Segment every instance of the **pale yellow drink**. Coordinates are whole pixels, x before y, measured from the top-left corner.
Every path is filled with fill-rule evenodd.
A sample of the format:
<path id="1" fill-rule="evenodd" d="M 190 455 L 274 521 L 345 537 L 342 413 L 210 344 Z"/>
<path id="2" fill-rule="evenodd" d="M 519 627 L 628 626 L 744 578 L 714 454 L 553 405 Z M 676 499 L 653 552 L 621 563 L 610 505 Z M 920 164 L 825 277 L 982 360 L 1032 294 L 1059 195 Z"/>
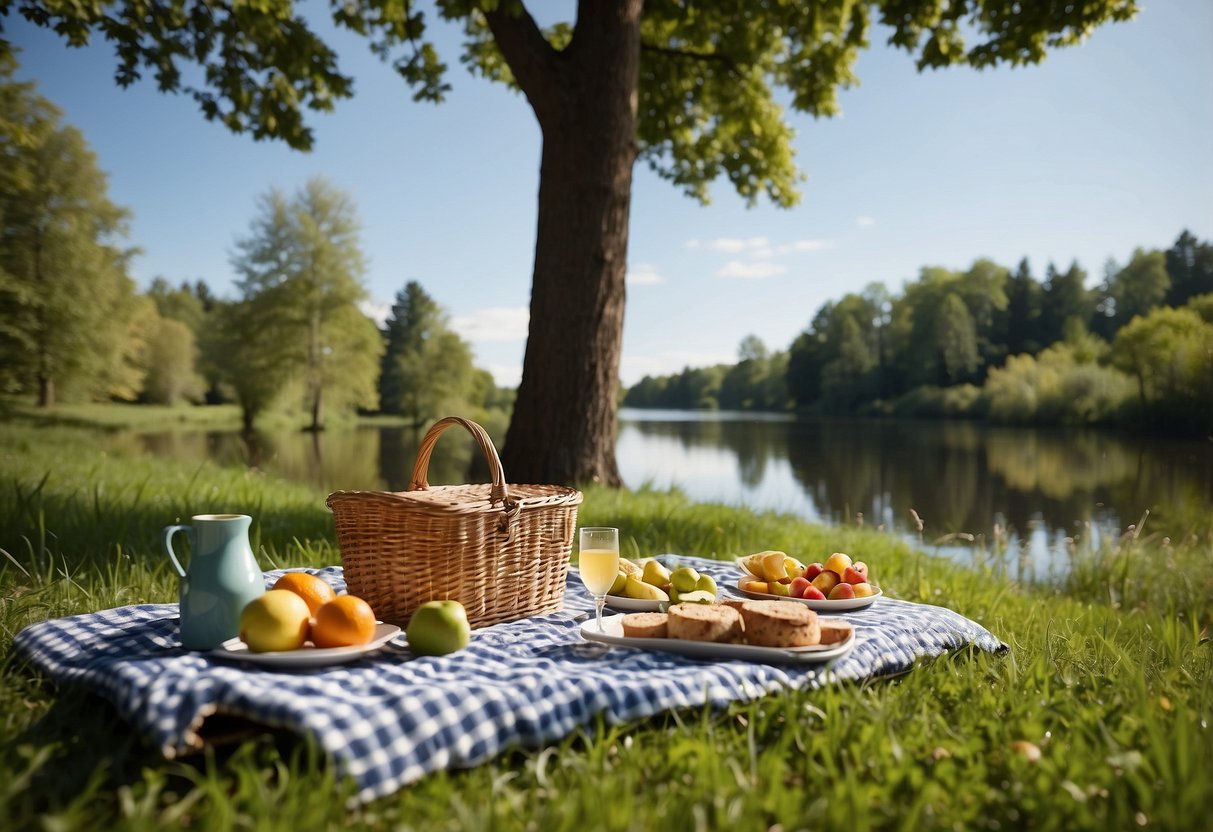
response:
<path id="1" fill-rule="evenodd" d="M 618 550 L 600 549 L 589 549 L 580 551 L 579 558 L 580 578 L 587 589 L 593 596 L 602 596 L 608 592 L 617 575 L 619 568 L 619 554 Z"/>

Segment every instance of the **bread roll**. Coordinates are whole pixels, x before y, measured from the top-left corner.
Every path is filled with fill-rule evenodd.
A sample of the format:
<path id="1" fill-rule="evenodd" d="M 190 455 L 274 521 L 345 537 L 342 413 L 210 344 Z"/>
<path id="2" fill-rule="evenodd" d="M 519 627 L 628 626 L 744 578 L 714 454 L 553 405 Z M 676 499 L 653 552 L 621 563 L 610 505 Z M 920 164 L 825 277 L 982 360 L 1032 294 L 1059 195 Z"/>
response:
<path id="1" fill-rule="evenodd" d="M 746 601 L 739 610 L 744 623 L 745 641 L 751 645 L 780 648 L 819 645 L 821 638 L 820 628 L 816 612 L 801 604 L 775 600 Z"/>
<path id="2" fill-rule="evenodd" d="M 649 612 L 646 613 L 635 613 L 624 616 L 622 620 L 622 629 L 624 637 L 647 638 L 667 638 L 667 613 Z"/>
<path id="3" fill-rule="evenodd" d="M 668 636 L 672 638 L 695 641 L 730 643 L 740 643 L 742 635 L 742 626 L 741 617 L 737 610 L 725 605 L 677 604 L 668 609 Z"/>
<path id="4" fill-rule="evenodd" d="M 853 632 L 852 626 L 844 621 L 835 618 L 833 619 L 819 619 L 820 639 L 821 644 L 830 644 L 841 643 L 851 636 Z"/>

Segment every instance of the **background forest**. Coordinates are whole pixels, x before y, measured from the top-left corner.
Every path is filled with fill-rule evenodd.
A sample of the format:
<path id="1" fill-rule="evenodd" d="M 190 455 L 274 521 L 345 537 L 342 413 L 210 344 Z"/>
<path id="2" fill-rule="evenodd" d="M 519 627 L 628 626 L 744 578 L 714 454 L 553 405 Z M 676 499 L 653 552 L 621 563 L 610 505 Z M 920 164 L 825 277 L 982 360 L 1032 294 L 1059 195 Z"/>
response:
<path id="1" fill-rule="evenodd" d="M 740 344 L 738 364 L 686 369 L 675 376 L 646 377 L 627 391 L 623 403 L 636 407 L 763 410 L 799 409 L 821 413 L 984 418 L 1005 424 L 1120 424 L 1202 435 L 1213 429 L 1213 246 L 1184 230 L 1168 251 L 1135 249 L 1126 265 L 1106 264 L 1102 281 L 1093 289 L 1087 272 L 1074 262 L 1063 272 L 1050 263 L 1042 281 L 1035 278 L 1026 259 L 1014 270 L 980 259 L 965 272 L 927 266 L 895 296 L 880 282 L 822 306 L 786 351 L 770 351 L 756 335 Z"/>

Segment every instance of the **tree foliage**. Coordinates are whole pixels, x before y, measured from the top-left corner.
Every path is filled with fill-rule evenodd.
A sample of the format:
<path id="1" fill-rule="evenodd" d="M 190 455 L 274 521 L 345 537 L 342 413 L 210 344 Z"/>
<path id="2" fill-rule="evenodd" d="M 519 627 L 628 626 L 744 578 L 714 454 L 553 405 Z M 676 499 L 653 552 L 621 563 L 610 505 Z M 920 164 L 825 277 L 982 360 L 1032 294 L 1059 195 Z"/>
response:
<path id="1" fill-rule="evenodd" d="M 60 112 L 29 84 L 12 82 L 16 61 L 0 56 L 0 339 L 0 377 L 6 390 L 37 393 L 40 405 L 53 405 L 58 387 L 72 396 L 95 397 L 131 393 L 128 339 L 136 309 L 134 285 L 126 270 L 132 252 L 119 247 L 129 212 L 108 200 L 106 178 L 80 131 L 60 123 Z"/>
<path id="2" fill-rule="evenodd" d="M 386 412 L 404 415 L 416 429 L 451 413 L 467 412 L 469 405 L 483 405 L 483 397 L 490 394 L 474 366 L 471 347 L 449 328 L 446 315 L 436 301 L 415 281 L 410 281 L 397 295 L 386 325 L 386 343 L 379 383 L 381 408 Z"/>
<path id="3" fill-rule="evenodd" d="M 358 238 L 360 230 L 352 200 L 322 179 L 313 178 L 290 199 L 274 188 L 262 198 L 248 235 L 237 243 L 238 254 L 232 262 L 242 277 L 238 285 L 251 322 L 261 330 L 256 341 L 273 341 L 273 348 L 262 342 L 248 348 L 271 352 L 275 358 L 274 373 L 282 382 L 292 378 L 302 385 L 312 430 L 323 429 L 325 404 L 338 410 L 354 407 L 374 408 L 377 404 L 376 382 L 382 345 L 378 330 L 357 305 L 366 297 L 362 282 L 363 260 Z M 246 351 L 232 343 L 242 356 Z"/>

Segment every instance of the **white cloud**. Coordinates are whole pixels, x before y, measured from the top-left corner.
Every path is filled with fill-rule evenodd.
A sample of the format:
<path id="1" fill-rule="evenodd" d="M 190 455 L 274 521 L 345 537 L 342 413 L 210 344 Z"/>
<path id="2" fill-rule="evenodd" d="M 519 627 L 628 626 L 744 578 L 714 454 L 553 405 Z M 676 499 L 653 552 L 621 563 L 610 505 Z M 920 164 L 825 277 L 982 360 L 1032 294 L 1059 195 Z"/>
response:
<path id="1" fill-rule="evenodd" d="M 785 273 L 787 270 L 785 266 L 774 263 L 764 262 L 746 262 L 735 260 L 728 262 L 717 274 L 724 278 L 759 279 L 773 276 Z"/>
<path id="2" fill-rule="evenodd" d="M 740 253 L 747 250 L 760 250 L 769 247 L 769 240 L 765 237 L 754 237 L 749 239 L 727 238 L 718 238 L 709 242 L 709 247 L 714 250 L 734 254 Z"/>
<path id="3" fill-rule="evenodd" d="M 701 243 L 697 238 L 693 238 L 687 240 L 684 244 L 687 249 L 696 249 L 700 247 Z"/>
<path id="4" fill-rule="evenodd" d="M 387 319 L 391 313 L 391 304 L 371 299 L 367 299 L 359 302 L 359 308 L 362 313 L 372 319 L 381 329 L 385 324 Z"/>
<path id="5" fill-rule="evenodd" d="M 858 226 L 865 227 L 873 226 L 875 223 L 875 218 L 868 216 L 860 216 L 856 218 L 856 223 Z"/>
<path id="6" fill-rule="evenodd" d="M 489 342 L 508 342 L 526 340 L 529 320 L 529 309 L 525 307 L 493 307 L 477 310 L 466 316 L 457 316 L 452 321 L 452 328 L 462 337 L 472 343 Z"/>
<path id="7" fill-rule="evenodd" d="M 508 388 L 517 388 L 521 380 L 522 368 L 522 364 L 509 365 L 489 364 L 486 368 L 494 378 L 494 381 L 498 386 Z"/>
<path id="8" fill-rule="evenodd" d="M 803 239 L 780 245 L 776 248 L 777 253 L 782 254 L 798 253 L 816 251 L 822 250 L 829 247 L 829 242 L 824 240 Z"/>
<path id="9" fill-rule="evenodd" d="M 656 266 L 649 264 L 635 264 L 628 269 L 626 281 L 629 285 L 653 285 L 663 283 L 664 279 L 658 270 Z"/>

